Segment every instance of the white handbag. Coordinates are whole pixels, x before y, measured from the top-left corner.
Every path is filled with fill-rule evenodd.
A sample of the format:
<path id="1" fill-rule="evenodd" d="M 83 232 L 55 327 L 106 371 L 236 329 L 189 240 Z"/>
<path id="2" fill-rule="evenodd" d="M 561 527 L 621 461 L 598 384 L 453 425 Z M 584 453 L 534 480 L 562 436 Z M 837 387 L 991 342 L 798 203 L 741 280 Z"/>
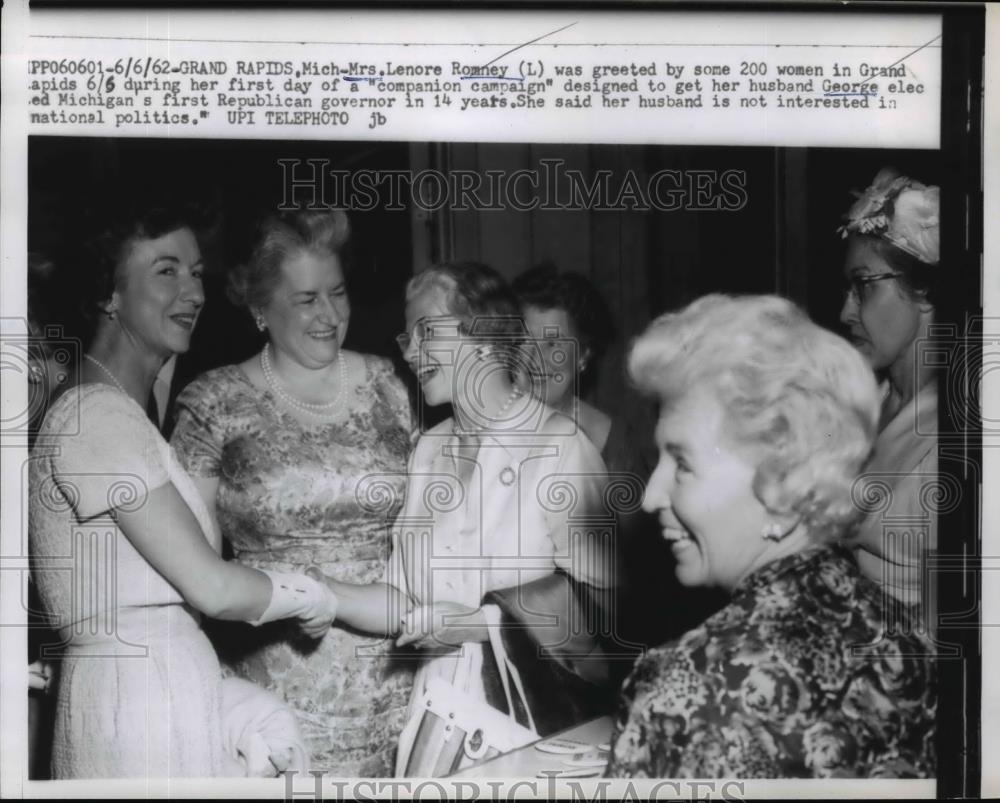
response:
<path id="1" fill-rule="evenodd" d="M 509 713 L 505 714 L 479 698 L 438 677 L 428 678 L 420 698 L 400 736 L 397 758 L 397 777 L 442 777 L 530 743 L 539 739 L 527 702 L 519 672 L 506 654 L 499 628 L 501 613 L 496 606 L 488 605 L 483 608 L 488 625 L 489 639 L 500 674 Z M 515 693 L 527 718 L 528 726 L 521 725 L 516 718 Z"/>

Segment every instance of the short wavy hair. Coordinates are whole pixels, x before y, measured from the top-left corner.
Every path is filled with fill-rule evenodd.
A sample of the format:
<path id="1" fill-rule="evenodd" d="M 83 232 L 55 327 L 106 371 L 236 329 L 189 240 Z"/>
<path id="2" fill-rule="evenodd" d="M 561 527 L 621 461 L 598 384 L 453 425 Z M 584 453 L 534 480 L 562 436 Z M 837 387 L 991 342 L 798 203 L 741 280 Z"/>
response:
<path id="1" fill-rule="evenodd" d="M 264 307 L 269 303 L 281 279 L 281 267 L 286 260 L 302 252 L 340 256 L 349 238 L 350 228 L 346 212 L 338 209 L 298 210 L 268 216 L 258 224 L 254 244 L 249 260 L 233 268 L 228 275 L 227 295 L 234 304 L 249 309 Z M 346 271 L 346 264 L 341 266 Z"/>
<path id="2" fill-rule="evenodd" d="M 567 313 L 577 332 L 582 350 L 589 350 L 595 360 L 600 358 L 607 346 L 616 337 L 610 311 L 604 298 L 591 281 L 582 274 L 573 272 L 559 273 L 553 263 L 546 262 L 529 269 L 514 279 L 512 288 L 522 306 L 533 306 L 543 310 L 562 309 Z"/>
<path id="3" fill-rule="evenodd" d="M 797 514 L 815 540 L 832 541 L 843 537 L 860 512 L 852 499 L 852 486 L 870 455 L 877 430 L 880 401 L 874 373 L 849 342 L 812 322 L 798 306 L 779 296 L 731 296 L 715 294 L 702 297 L 680 310 L 658 317 L 633 344 L 628 360 L 629 375 L 641 390 L 656 395 L 666 408 L 694 387 L 708 388 L 723 408 L 726 434 L 737 449 L 748 450 L 758 463 L 752 489 L 762 504 L 774 514 Z"/>
<path id="4" fill-rule="evenodd" d="M 83 243 L 81 258 L 74 262 L 71 276 L 72 292 L 77 301 L 85 329 L 91 332 L 100 316 L 104 314 L 103 306 L 122 285 L 123 276 L 119 269 L 137 241 L 154 240 L 176 231 L 187 229 L 194 234 L 200 245 L 212 221 L 213 211 L 204 205 L 167 198 L 158 199 L 132 207 L 117 208 L 108 214 L 109 218 L 97 232 Z"/>
<path id="5" fill-rule="evenodd" d="M 525 336 L 525 327 L 519 304 L 509 285 L 498 272 L 484 263 L 473 261 L 452 261 L 435 264 L 415 275 L 408 283 L 406 289 L 406 301 L 433 289 L 443 290 L 449 313 L 460 320 L 460 331 L 473 339 L 494 345 L 510 363 L 516 358 L 517 351 Z"/>

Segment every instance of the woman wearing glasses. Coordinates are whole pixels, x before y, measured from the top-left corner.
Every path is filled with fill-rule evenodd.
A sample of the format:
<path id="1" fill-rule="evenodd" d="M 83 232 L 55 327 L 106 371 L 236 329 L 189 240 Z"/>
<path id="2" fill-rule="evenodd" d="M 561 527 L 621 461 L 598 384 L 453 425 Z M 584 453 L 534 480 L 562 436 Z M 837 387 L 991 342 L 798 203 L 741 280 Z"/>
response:
<path id="1" fill-rule="evenodd" d="M 263 221 L 249 262 L 230 273 L 230 297 L 249 310 L 267 339 L 261 351 L 245 362 L 210 371 L 188 386 L 178 400 L 178 421 L 171 442 L 213 510 L 237 560 L 253 567 L 293 571 L 313 564 L 359 584 L 381 579 L 388 554 L 387 512 L 370 503 L 370 486 L 396 493 L 402 489 L 412 425 L 408 394 L 387 360 L 342 349 L 351 313 L 341 252 L 348 238 L 348 221 L 343 211 L 286 213 Z M 286 627 L 274 626 L 251 632 L 227 625 L 217 644 L 232 671 L 276 690 L 295 711 L 311 749 L 311 767 L 342 777 L 391 775 L 396 736 L 402 726 L 412 679 L 411 669 L 388 658 L 391 642 L 359 635 L 340 628 L 330 629 L 318 644 L 305 644 Z"/>
<path id="2" fill-rule="evenodd" d="M 486 747 L 458 738 L 440 742 L 440 732 L 422 726 L 421 700 L 431 682 L 439 682 L 493 707 L 506 707 L 493 651 L 485 643 L 504 617 L 546 619 L 527 657 L 506 653 L 522 674 L 528 706 L 542 735 L 557 727 L 543 708 L 558 708 L 557 717 L 580 716 L 580 701 L 598 696 L 607 666 L 589 633 L 573 631 L 569 593 L 599 602 L 614 578 L 610 533 L 602 533 L 594 520 L 604 512 L 606 472 L 595 446 L 568 418 L 523 392 L 513 381 L 524 329 L 516 298 L 495 270 L 472 262 L 436 265 L 415 276 L 406 289 L 406 331 L 399 339 L 406 360 L 417 376 L 428 405 L 452 405 L 453 416 L 421 434 L 411 457 L 404 505 L 393 531 L 393 552 L 385 582 L 363 586 L 343 582 L 343 572 L 336 568 L 325 578 L 340 600 L 337 621 L 366 631 L 396 635 L 399 646 L 412 645 L 426 656 L 415 680 L 408 724 L 401 736 L 396 775 L 438 775 L 453 772 Z M 539 676 L 563 678 L 539 693 Z M 537 660 L 539 644 L 546 658 Z"/>
<path id="3" fill-rule="evenodd" d="M 855 556 L 863 572 L 882 585 L 886 594 L 908 608 L 919 605 L 918 616 L 929 626 L 933 626 L 932 583 L 923 582 L 922 554 L 937 545 L 936 520 L 926 501 L 932 498 L 937 479 L 937 392 L 934 370 L 920 350 L 929 342 L 929 330 L 935 319 L 934 292 L 939 275 L 939 191 L 886 167 L 852 206 L 840 231 L 847 242 L 845 274 L 850 287 L 840 315 L 853 343 L 884 382 L 878 439 L 862 485 L 856 491 L 856 499 L 868 508 L 860 527 Z M 901 529 L 892 522 L 906 520 Z"/>

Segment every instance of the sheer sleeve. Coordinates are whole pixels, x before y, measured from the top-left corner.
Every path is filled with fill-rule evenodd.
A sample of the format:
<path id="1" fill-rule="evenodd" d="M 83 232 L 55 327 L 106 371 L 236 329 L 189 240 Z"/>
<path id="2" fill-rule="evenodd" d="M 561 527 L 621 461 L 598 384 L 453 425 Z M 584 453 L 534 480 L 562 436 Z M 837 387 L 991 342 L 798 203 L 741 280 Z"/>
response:
<path id="1" fill-rule="evenodd" d="M 219 476 L 222 452 L 226 440 L 226 424 L 228 417 L 224 408 L 224 395 L 220 392 L 218 379 L 213 372 L 197 378 L 187 386 L 176 401 L 177 418 L 171 439 L 171 443 L 183 468 L 193 477 L 214 477 Z"/>
<path id="2" fill-rule="evenodd" d="M 79 394 L 79 434 L 61 440 L 59 452 L 52 457 L 54 477 L 64 495 L 70 500 L 79 520 L 87 520 L 116 508 L 140 504 L 148 493 L 169 482 L 165 443 L 138 404 L 113 389 L 97 386 Z"/>

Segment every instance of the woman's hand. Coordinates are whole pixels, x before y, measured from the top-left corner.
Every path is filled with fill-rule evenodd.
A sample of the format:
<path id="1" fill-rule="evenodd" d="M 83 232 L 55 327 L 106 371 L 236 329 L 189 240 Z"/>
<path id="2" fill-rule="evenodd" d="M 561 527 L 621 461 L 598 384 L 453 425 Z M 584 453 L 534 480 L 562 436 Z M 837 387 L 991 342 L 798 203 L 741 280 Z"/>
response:
<path id="1" fill-rule="evenodd" d="M 329 586 L 328 580 L 329 579 L 318 566 L 312 565 L 305 569 L 304 573 L 321 584 Z"/>
<path id="2" fill-rule="evenodd" d="M 336 595 L 326 581 L 326 577 L 316 566 L 310 566 L 304 573 L 320 585 L 324 593 L 322 603 L 318 603 L 306 614 L 298 619 L 300 629 L 309 637 L 315 639 L 321 638 L 331 626 L 336 617 L 339 602 Z"/>
<path id="3" fill-rule="evenodd" d="M 44 692 L 48 690 L 52 677 L 52 665 L 49 663 L 40 659 L 29 665 L 28 671 L 29 689 L 39 690 Z"/>
<path id="4" fill-rule="evenodd" d="M 288 770 L 292 766 L 294 757 L 292 748 L 281 748 L 273 750 L 262 733 L 251 733 L 244 737 L 237 746 L 245 776 L 253 778 L 273 778 Z"/>
<path id="5" fill-rule="evenodd" d="M 399 633 L 402 613 L 410 608 L 410 603 L 406 596 L 396 588 L 383 582 L 360 584 L 344 582 L 325 574 L 318 566 L 309 566 L 305 572 L 306 576 L 323 585 L 336 595 L 338 602 L 336 620 L 343 625 L 369 633 L 387 636 L 394 636 Z"/>
<path id="6" fill-rule="evenodd" d="M 275 771 L 272 776 L 278 776 L 292 768 L 294 761 L 294 753 L 293 748 L 289 747 L 270 752 L 269 761 Z"/>
<path id="7" fill-rule="evenodd" d="M 322 638 L 336 619 L 339 603 L 337 596 L 325 583 L 318 581 L 316 588 L 317 595 L 308 608 L 299 615 L 298 622 L 300 628 L 304 634 L 313 639 Z"/>
<path id="8" fill-rule="evenodd" d="M 489 638 L 485 617 L 481 609 L 476 609 L 452 602 L 439 602 L 431 605 L 420 606 L 410 609 L 401 621 L 401 633 L 396 642 L 397 646 L 412 645 L 419 649 L 430 649 L 444 647 L 457 647 L 464 643 L 485 641 Z"/>

